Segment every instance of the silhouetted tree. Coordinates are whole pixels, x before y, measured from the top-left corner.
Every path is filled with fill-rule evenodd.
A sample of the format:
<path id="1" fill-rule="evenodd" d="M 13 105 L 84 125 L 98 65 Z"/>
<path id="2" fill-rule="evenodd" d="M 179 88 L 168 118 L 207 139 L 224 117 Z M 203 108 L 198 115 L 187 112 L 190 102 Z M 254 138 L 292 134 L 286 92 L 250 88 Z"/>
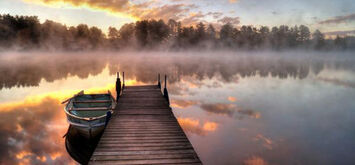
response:
<path id="1" fill-rule="evenodd" d="M 196 37 L 198 42 L 204 41 L 206 38 L 206 31 L 205 26 L 201 21 L 197 26 L 196 33 Z"/>
<path id="2" fill-rule="evenodd" d="M 318 29 L 312 34 L 312 38 L 314 43 L 314 48 L 318 50 L 324 48 L 325 44 L 325 41 L 324 36 Z"/>
<path id="3" fill-rule="evenodd" d="M 49 50 L 64 49 L 68 46 L 67 44 L 70 40 L 70 36 L 66 26 L 49 20 L 47 20 L 42 24 L 41 28 L 40 39 L 40 46 L 45 49 Z"/>
<path id="4" fill-rule="evenodd" d="M 81 50 L 90 49 L 90 43 L 89 39 L 90 31 L 88 26 L 83 24 L 81 24 L 76 27 L 76 32 L 74 36 L 75 38 L 75 42 L 77 43 L 78 47 L 77 49 Z"/>
<path id="5" fill-rule="evenodd" d="M 207 38 L 211 40 L 214 40 L 217 36 L 216 35 L 216 31 L 214 27 L 212 27 L 214 26 L 210 24 L 207 29 L 206 34 L 207 32 Z"/>
<path id="6" fill-rule="evenodd" d="M 301 42 L 305 47 L 306 44 L 306 48 L 309 43 L 310 37 L 310 32 L 309 28 L 303 25 L 300 25 L 299 28 L 299 36 L 297 40 L 297 41 Z"/>
<path id="7" fill-rule="evenodd" d="M 96 27 L 91 27 L 89 30 L 90 34 L 89 32 L 89 40 L 91 44 L 91 49 L 98 49 L 103 43 L 104 34 L 103 34 L 101 30 Z"/>
<path id="8" fill-rule="evenodd" d="M 223 45 L 228 47 L 232 47 L 234 42 L 233 39 L 233 37 L 234 33 L 233 35 L 234 30 L 233 26 L 229 23 L 228 23 L 224 25 L 223 25 L 220 31 L 220 39 Z"/>
<path id="9" fill-rule="evenodd" d="M 218 46 L 217 35 L 216 29 L 213 27 L 214 26 L 210 24 L 206 30 L 206 37 L 210 44 L 211 49 L 212 48 L 216 48 Z"/>
<path id="10" fill-rule="evenodd" d="M 132 23 L 128 24 L 125 24 L 120 28 L 119 33 L 120 38 L 122 42 L 121 41 L 121 45 L 124 47 L 128 47 L 126 46 L 130 45 L 130 47 L 134 36 L 135 30 L 135 25 Z"/>
<path id="11" fill-rule="evenodd" d="M 150 20 L 148 23 L 148 40 L 151 46 L 158 45 L 162 43 L 162 41 L 166 40 L 168 38 L 170 30 L 169 26 L 165 24 L 163 20 L 156 21 L 154 20 Z"/>
<path id="12" fill-rule="evenodd" d="M 119 32 L 116 28 L 112 27 L 109 27 L 108 35 L 109 41 L 110 44 L 113 49 L 119 49 L 119 36 L 120 38 Z"/>
<path id="13" fill-rule="evenodd" d="M 345 38 L 342 37 L 341 38 L 338 34 L 334 40 L 334 45 L 336 49 L 343 49 L 343 50 L 347 48 L 347 46 Z"/>
<path id="14" fill-rule="evenodd" d="M 170 31 L 170 33 L 175 36 L 176 36 L 176 35 L 178 32 L 178 22 L 174 21 L 176 20 L 170 19 L 168 20 L 168 24 Z"/>
<path id="15" fill-rule="evenodd" d="M 108 35 L 109 39 L 118 39 L 119 37 L 119 32 L 116 28 L 112 27 L 109 27 L 109 31 Z"/>
<path id="16" fill-rule="evenodd" d="M 141 47 L 143 47 L 147 45 L 148 41 L 148 21 L 146 20 L 142 20 L 144 21 L 138 21 L 136 22 L 135 31 L 135 35 L 138 42 Z"/>
<path id="17" fill-rule="evenodd" d="M 287 41 L 288 41 L 288 46 L 291 48 L 296 48 L 299 44 L 298 37 L 299 39 L 300 33 L 298 26 L 293 26 L 295 27 L 291 27 L 290 30 Z"/>
<path id="18" fill-rule="evenodd" d="M 260 34 L 260 38 L 261 46 L 265 46 L 266 48 L 269 44 L 269 39 L 270 35 L 269 37 L 270 29 L 266 26 L 261 26 L 259 30 Z"/>
<path id="19" fill-rule="evenodd" d="M 35 16 L 17 16 L 13 17 L 13 16 L 6 14 L 8 15 L 1 15 L 0 20 L 0 41 L 1 45 L 5 48 L 9 48 L 15 45 L 19 48 L 22 49 L 35 49 L 39 48 L 40 38 L 40 29 L 41 25 L 39 22 L 38 18 Z"/>
<path id="20" fill-rule="evenodd" d="M 191 47 L 191 46 L 196 44 L 195 41 L 194 34 L 195 36 L 195 29 L 191 26 L 189 27 L 183 27 L 181 31 L 178 35 L 178 44 L 179 46 L 184 48 Z"/>

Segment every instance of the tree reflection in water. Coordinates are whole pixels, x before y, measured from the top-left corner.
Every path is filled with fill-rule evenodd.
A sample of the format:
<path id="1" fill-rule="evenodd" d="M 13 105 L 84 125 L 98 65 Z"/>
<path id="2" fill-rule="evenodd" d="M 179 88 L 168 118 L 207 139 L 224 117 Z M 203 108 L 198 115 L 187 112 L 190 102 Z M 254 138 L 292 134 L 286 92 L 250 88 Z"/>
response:
<path id="1" fill-rule="evenodd" d="M 42 80 L 49 82 L 60 79 L 64 79 L 70 76 L 77 76 L 82 79 L 86 78 L 90 75 L 99 75 L 107 66 L 110 74 L 114 76 L 117 71 L 126 71 L 128 80 L 134 78 L 143 83 L 155 83 L 157 73 L 168 74 L 170 83 L 179 82 L 184 77 L 191 76 L 198 80 L 202 80 L 206 78 L 218 77 L 221 82 L 230 82 L 235 80 L 238 76 L 243 78 L 258 75 L 265 77 L 269 76 L 276 77 L 283 79 L 290 77 L 301 79 L 305 78 L 311 73 L 316 75 L 325 68 L 330 67 L 337 69 L 345 69 L 355 71 L 354 63 L 354 59 L 346 57 L 336 58 L 325 58 L 318 54 L 318 56 L 301 56 L 296 53 L 292 54 L 282 53 L 256 55 L 252 53 L 237 55 L 230 53 L 222 53 L 208 54 L 204 56 L 191 53 L 187 56 L 182 53 L 146 53 L 147 55 L 132 53 L 123 53 L 118 55 L 94 53 L 88 54 L 83 58 L 82 54 L 75 54 L 63 55 L 59 54 L 55 55 L 31 55 L 33 54 L 20 55 L 10 58 L 6 55 L 0 57 L 0 71 L 4 76 L 0 76 L 0 89 L 5 88 L 33 86 L 38 86 Z"/>
<path id="2" fill-rule="evenodd" d="M 353 134 L 348 130 L 353 130 L 354 105 L 355 59 L 349 56 L 339 57 L 292 55 L 283 53 L 258 55 L 245 53 L 238 55 L 227 53 L 201 55 L 192 53 L 161 53 L 157 55 L 153 53 L 126 53 L 116 54 L 90 53 L 83 58 L 80 53 L 67 55 L 43 54 L 0 55 L 0 97 L 0 122 L 1 126 L 0 147 L 0 164 L 75 164 L 74 160 L 81 163 L 87 162 L 94 148 L 96 141 L 88 141 L 76 134 L 74 130 L 70 130 L 66 139 L 61 138 L 68 128 L 63 107 L 60 102 L 83 89 L 91 93 L 113 91 L 116 71 L 126 71 L 126 81 L 133 81 L 129 84 L 149 84 L 156 83 L 157 73 L 169 75 L 169 91 L 174 112 L 205 164 L 241 164 L 248 162 L 266 162 L 272 164 L 328 164 L 346 164 L 353 161 Z"/>

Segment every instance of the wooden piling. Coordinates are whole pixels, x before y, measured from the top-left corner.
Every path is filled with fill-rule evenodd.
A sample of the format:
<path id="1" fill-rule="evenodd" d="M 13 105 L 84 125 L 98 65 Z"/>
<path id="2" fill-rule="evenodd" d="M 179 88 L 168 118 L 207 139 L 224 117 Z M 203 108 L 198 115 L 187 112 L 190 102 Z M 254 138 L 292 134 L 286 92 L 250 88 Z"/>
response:
<path id="1" fill-rule="evenodd" d="M 116 85 L 116 91 L 117 95 L 116 96 L 116 100 L 118 100 L 120 96 L 121 92 L 121 81 L 119 76 L 119 72 L 117 72 Z"/>
<path id="2" fill-rule="evenodd" d="M 160 73 L 159 75 L 158 73 L 158 87 L 161 88 Z"/>

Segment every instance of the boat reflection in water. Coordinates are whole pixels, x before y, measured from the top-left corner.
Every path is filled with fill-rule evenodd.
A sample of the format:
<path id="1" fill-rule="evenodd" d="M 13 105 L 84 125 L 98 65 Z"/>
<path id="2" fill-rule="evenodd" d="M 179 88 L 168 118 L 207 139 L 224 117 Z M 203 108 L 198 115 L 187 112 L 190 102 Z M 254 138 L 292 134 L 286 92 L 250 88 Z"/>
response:
<path id="1" fill-rule="evenodd" d="M 102 132 L 96 136 L 91 138 L 88 138 L 82 135 L 79 131 L 79 130 L 72 126 L 69 126 L 67 134 L 65 136 L 65 146 L 67 151 L 72 158 L 76 161 L 81 164 L 88 164 L 88 162 L 97 145 L 102 134 Z"/>

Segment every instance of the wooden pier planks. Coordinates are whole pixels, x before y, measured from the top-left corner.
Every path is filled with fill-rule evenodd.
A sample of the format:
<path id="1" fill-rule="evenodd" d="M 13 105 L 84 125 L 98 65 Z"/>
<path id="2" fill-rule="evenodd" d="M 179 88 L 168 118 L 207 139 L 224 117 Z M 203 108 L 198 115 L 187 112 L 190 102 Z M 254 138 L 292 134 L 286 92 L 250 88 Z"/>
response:
<path id="1" fill-rule="evenodd" d="M 114 114 L 99 142 L 90 160 L 89 164 L 202 164 L 188 139 L 174 116 L 168 103 L 162 94 L 160 88 L 157 86 L 126 86 L 119 101 Z"/>

